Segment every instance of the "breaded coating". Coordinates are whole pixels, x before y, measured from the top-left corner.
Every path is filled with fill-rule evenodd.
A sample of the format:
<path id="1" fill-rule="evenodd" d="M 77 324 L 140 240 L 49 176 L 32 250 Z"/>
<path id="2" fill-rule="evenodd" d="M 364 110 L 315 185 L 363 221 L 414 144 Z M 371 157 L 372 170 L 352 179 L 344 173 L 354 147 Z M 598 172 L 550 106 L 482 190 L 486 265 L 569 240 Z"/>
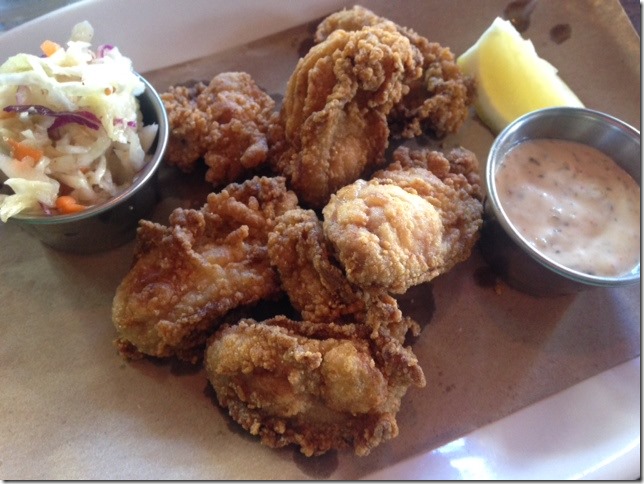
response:
<path id="1" fill-rule="evenodd" d="M 368 287 L 383 287 L 395 293 L 404 293 L 409 286 L 420 282 L 421 277 L 429 271 L 436 258 L 441 256 L 442 234 L 442 222 L 438 210 L 428 201 L 393 184 L 382 183 L 378 180 L 359 180 L 339 190 L 324 209 L 324 228 L 328 238 L 333 245 L 349 279 L 356 284 Z"/>
<path id="2" fill-rule="evenodd" d="M 420 332 L 420 325 L 402 312 L 394 295 L 439 276 L 470 256 L 482 224 L 483 198 L 478 161 L 472 152 L 459 147 L 446 152 L 401 147 L 387 152 L 391 138 L 410 138 L 427 132 L 438 137 L 457 132 L 466 118 L 475 94 L 473 81 L 461 73 L 450 50 L 357 5 L 330 15 L 320 23 L 315 34 L 316 44 L 299 60 L 287 83 L 281 110 L 246 72 L 224 72 L 206 83 L 171 87 L 162 97 L 168 113 L 171 130 L 166 162 L 189 173 L 202 158 L 208 167 L 206 180 L 222 191 L 211 193 L 200 210 L 175 209 L 166 225 L 142 220 L 138 230 L 132 267 L 115 292 L 111 315 L 117 332 L 116 346 L 124 357 L 171 357 L 202 364 L 220 406 L 244 429 L 270 447 L 296 446 L 306 457 L 347 449 L 362 457 L 398 434 L 397 413 L 409 388 L 426 386 L 424 372 L 409 344 Z"/>
<path id="3" fill-rule="evenodd" d="M 475 156 L 470 152 L 460 149 L 445 157 L 440 153 L 427 150 L 422 154 L 410 155 L 408 148 L 399 148 L 393 157 L 398 160 L 386 169 L 376 172 L 370 181 L 359 180 L 339 190 L 323 210 L 325 235 L 332 245 L 336 256 L 352 283 L 364 287 L 382 288 L 393 293 L 403 294 L 410 287 L 433 279 L 469 257 L 476 241 L 482 221 L 482 205 L 480 199 L 480 187 L 470 183 L 478 179 L 478 175 L 461 173 L 469 166 L 473 170 L 478 167 Z"/>
<path id="4" fill-rule="evenodd" d="M 409 28 L 400 26 L 384 18 L 361 6 L 356 6 L 332 14 L 322 21 L 316 30 L 315 41 L 322 42 L 336 30 L 356 31 L 366 27 L 370 28 L 377 27 L 395 29 L 407 38 L 422 53 L 422 77 L 409 81 L 409 91 L 395 107 L 389 117 L 393 135 L 408 138 L 420 135 L 424 131 L 430 131 L 439 137 L 458 131 L 467 117 L 469 109 L 475 98 L 475 85 L 473 79 L 462 74 L 450 49 L 427 39 Z"/>
<path id="5" fill-rule="evenodd" d="M 275 103 L 271 97 L 258 87 L 250 75 L 244 72 L 225 72 L 214 77 L 208 85 L 200 81 L 192 86 L 174 86 L 161 96 L 167 111 L 170 127 L 170 136 L 165 161 L 187 172 L 192 171 L 196 163 L 202 158 L 209 168 L 205 179 L 217 187 L 240 180 L 257 170 L 267 162 L 269 150 L 268 132 L 273 124 L 277 123 L 278 114 L 275 110 Z"/>
<path id="6" fill-rule="evenodd" d="M 419 325 L 410 318 L 405 317 L 398 308 L 397 301 L 384 290 L 366 290 L 349 282 L 344 272 L 333 257 L 333 249 L 325 238 L 322 223 L 318 218 L 314 211 L 297 208 L 285 213 L 277 218 L 274 230 L 269 234 L 268 247 L 271 264 L 278 270 L 282 286 L 294 308 L 299 312 L 304 320 L 312 322 L 323 322 L 332 321 L 336 323 L 357 322 L 368 325 L 374 334 L 392 336 L 402 343 L 410 330 L 414 335 L 419 333 Z"/>
<path id="7" fill-rule="evenodd" d="M 337 31 L 313 48 L 298 63 L 288 82 L 280 117 L 284 130 L 284 147 L 273 164 L 274 171 L 287 177 L 290 188 L 296 192 L 301 203 L 307 208 L 320 208 L 326 204 L 331 193 L 360 177 L 364 172 L 383 164 L 389 136 L 387 117 L 392 109 L 408 91 L 408 83 L 420 76 L 420 53 L 412 46 L 407 38 L 396 31 L 374 27 L 355 32 Z"/>
<path id="8" fill-rule="evenodd" d="M 398 30 L 399 27 L 393 22 L 385 18 L 379 16 L 370 10 L 358 5 L 356 5 L 351 8 L 345 8 L 329 15 L 317 26 L 314 36 L 314 41 L 317 43 L 323 42 L 331 33 L 337 30 L 352 31 L 360 30 L 364 27 L 371 27 L 380 25 L 384 25 L 394 30 Z"/>
<path id="9" fill-rule="evenodd" d="M 342 269 L 335 264 L 330 257 L 331 249 L 324 238 L 321 222 L 314 211 L 297 208 L 289 211 L 277 218 L 275 228 L 269 235 L 268 243 L 269 257 L 273 266 L 277 268 L 282 286 L 294 308 L 299 311 L 303 318 L 310 321 L 341 321 L 346 317 L 352 318 L 356 313 L 365 312 L 365 305 L 354 287 L 347 281 Z"/>
<path id="10" fill-rule="evenodd" d="M 260 323 L 249 319 L 240 321 L 236 326 L 223 325 L 213 336 L 206 351 L 205 368 L 220 404 L 228 410 L 231 417 L 253 435 L 259 436 L 263 444 L 276 448 L 295 443 L 306 456 L 319 455 L 333 449 L 353 449 L 357 455 L 366 455 L 379 444 L 398 435 L 396 417 L 402 398 L 410 386 L 425 386 L 425 378 L 416 358 L 409 349 L 390 339 L 382 337 L 369 338 L 369 327 L 361 325 L 338 325 L 331 322 L 321 323 L 297 322 L 279 316 Z"/>
<path id="11" fill-rule="evenodd" d="M 453 186 L 455 190 L 463 191 L 479 201 L 483 201 L 483 189 L 481 185 L 481 181 L 479 161 L 474 153 L 462 147 L 455 147 L 444 153 L 440 151 L 425 149 L 412 149 L 402 145 L 393 152 L 393 158 L 394 162 L 387 167 L 387 172 L 379 172 L 384 173 L 413 168 L 421 168 L 429 171 L 445 183 Z"/>
<path id="12" fill-rule="evenodd" d="M 253 304 L 281 293 L 279 278 L 269 261 L 267 250 L 268 234 L 273 228 L 276 217 L 297 205 L 296 195 L 286 190 L 284 178 L 256 177 L 241 184 L 231 184 L 220 192 L 210 194 L 201 210 L 176 209 L 170 216 L 168 226 L 141 220 L 138 230 L 133 265 L 117 289 L 113 302 L 112 318 L 118 333 L 117 345 L 124 356 L 137 357 L 143 354 L 158 357 L 176 356 L 195 361 L 195 353 L 200 355 L 206 338 L 225 314 L 236 307 Z"/>

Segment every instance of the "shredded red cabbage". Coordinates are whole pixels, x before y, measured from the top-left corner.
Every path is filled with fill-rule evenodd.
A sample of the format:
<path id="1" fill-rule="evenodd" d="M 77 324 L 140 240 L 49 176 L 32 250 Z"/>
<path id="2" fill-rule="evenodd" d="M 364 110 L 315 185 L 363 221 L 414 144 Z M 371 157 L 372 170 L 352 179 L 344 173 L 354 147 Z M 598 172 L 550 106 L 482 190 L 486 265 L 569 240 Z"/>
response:
<path id="1" fill-rule="evenodd" d="M 20 113 L 27 112 L 31 114 L 54 117 L 54 123 L 48 129 L 48 134 L 53 139 L 57 139 L 56 130 L 65 125 L 71 123 L 75 123 L 97 131 L 101 125 L 100 120 L 92 113 L 88 111 L 56 111 L 41 105 L 9 105 L 4 108 L 4 112 L 11 112 Z"/>
<path id="2" fill-rule="evenodd" d="M 124 119 L 120 118 L 114 118 L 113 121 L 113 125 L 116 126 L 126 126 L 133 129 L 137 129 L 137 122 L 135 121 L 127 121 L 127 123 Z"/>
<path id="3" fill-rule="evenodd" d="M 105 45 L 100 45 L 98 49 L 97 50 L 97 57 L 100 58 L 104 57 L 106 53 L 113 49 L 114 47 L 113 45 L 107 44 L 103 44 Z"/>
<path id="4" fill-rule="evenodd" d="M 45 215 L 53 215 L 54 212 L 53 211 L 51 207 L 41 202 L 39 202 L 39 207 L 40 205 L 41 209 Z"/>

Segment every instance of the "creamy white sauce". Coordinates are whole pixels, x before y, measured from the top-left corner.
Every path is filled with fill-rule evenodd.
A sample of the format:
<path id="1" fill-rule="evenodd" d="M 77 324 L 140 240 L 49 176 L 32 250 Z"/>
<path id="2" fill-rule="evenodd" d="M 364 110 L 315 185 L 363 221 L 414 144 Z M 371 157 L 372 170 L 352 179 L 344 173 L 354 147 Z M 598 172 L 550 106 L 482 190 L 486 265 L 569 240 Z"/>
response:
<path id="1" fill-rule="evenodd" d="M 499 200 L 510 221 L 524 238 L 544 255 L 568 268 L 591 275 L 614 276 L 630 272 L 640 261 L 640 186 L 608 156 L 596 149 L 576 142 L 550 139 L 522 141 L 507 153 L 496 171 L 495 180 Z"/>

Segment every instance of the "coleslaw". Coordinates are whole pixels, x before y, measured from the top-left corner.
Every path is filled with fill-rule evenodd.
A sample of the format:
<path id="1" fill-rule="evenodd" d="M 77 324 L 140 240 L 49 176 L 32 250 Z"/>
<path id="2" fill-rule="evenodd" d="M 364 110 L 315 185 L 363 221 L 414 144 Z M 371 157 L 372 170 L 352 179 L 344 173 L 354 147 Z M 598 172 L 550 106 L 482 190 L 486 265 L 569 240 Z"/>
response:
<path id="1" fill-rule="evenodd" d="M 74 26 L 66 48 L 48 40 L 42 43 L 43 56 L 21 53 L 9 58 L 0 67 L 0 181 L 3 185 L 0 195 L 0 220 L 5 222 L 12 216 L 23 213 L 45 215 L 72 213 L 106 201 L 127 189 L 148 160 L 147 152 L 154 140 L 158 129 L 156 124 L 144 125 L 137 98 L 145 89 L 145 85 L 133 69 L 131 60 L 121 54 L 115 45 L 100 45 L 95 51 L 90 44 L 95 30 L 86 20 Z"/>

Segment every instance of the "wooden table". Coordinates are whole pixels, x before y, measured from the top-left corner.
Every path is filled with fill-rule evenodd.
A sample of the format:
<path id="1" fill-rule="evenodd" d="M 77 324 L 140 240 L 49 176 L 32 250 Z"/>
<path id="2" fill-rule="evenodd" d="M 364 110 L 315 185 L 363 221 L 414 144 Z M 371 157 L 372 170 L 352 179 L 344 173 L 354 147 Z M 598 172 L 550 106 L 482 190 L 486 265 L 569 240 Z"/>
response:
<path id="1" fill-rule="evenodd" d="M 638 34 L 641 38 L 641 6 L 639 0 L 620 0 L 620 2 Z"/>

